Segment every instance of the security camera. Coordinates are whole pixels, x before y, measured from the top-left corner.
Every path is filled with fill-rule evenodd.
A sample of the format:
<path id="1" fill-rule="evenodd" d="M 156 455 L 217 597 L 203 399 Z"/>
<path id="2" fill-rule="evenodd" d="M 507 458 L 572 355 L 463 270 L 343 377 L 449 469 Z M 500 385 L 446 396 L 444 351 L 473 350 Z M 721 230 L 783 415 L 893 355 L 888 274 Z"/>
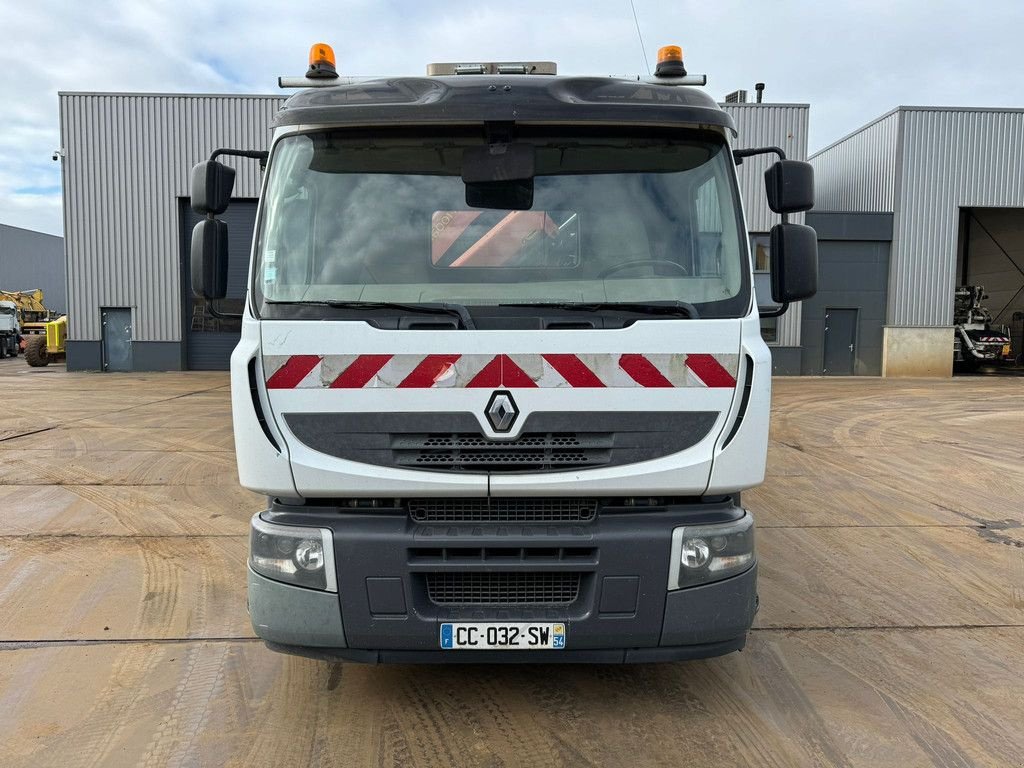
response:
<path id="1" fill-rule="evenodd" d="M 65 151 L 62 149 L 58 149 L 53 152 L 52 159 L 55 163 L 65 156 Z"/>

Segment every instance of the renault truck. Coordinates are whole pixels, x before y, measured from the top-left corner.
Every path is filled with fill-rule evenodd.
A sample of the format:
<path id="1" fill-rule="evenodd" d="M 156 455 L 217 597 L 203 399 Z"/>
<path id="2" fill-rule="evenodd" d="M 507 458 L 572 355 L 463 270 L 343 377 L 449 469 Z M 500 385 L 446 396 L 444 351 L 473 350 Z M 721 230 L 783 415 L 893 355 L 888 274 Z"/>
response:
<path id="1" fill-rule="evenodd" d="M 734 121 L 702 88 L 705 76 L 687 74 L 679 47 L 664 48 L 650 77 L 560 76 L 551 61 L 431 64 L 426 76 L 359 79 L 339 76 L 330 46 L 316 44 L 306 76 L 281 81 L 298 88 L 276 115 L 269 149 L 220 148 L 193 169 L 191 204 L 203 218 L 192 233 L 191 288 L 217 314 L 227 291 L 228 228 L 219 217 L 230 204 L 235 162 L 258 161 L 265 166 L 238 343 L 231 357 L 231 399 L 239 481 L 268 500 L 251 518 L 247 603 L 254 631 L 273 650 L 318 658 L 367 662 L 651 662 L 709 657 L 742 649 L 758 607 L 754 517 L 740 496 L 765 477 L 772 361 L 759 332 L 759 315 L 777 315 L 816 292 L 817 249 L 814 231 L 787 218 L 813 206 L 813 170 L 774 147 L 736 150 Z M 761 152 L 779 155 L 765 173 L 767 203 L 781 218 L 771 231 L 771 296 L 757 297 L 735 166 Z"/>

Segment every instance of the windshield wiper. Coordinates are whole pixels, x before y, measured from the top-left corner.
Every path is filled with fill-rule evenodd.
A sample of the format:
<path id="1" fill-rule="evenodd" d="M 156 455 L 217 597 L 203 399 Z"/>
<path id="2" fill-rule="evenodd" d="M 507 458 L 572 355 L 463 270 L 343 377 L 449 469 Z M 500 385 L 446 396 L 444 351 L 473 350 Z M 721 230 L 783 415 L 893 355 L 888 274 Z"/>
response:
<path id="1" fill-rule="evenodd" d="M 281 301 L 267 300 L 268 304 L 283 305 L 308 305 L 347 309 L 387 309 L 420 314 L 444 314 L 458 318 L 465 329 L 470 330 L 476 329 L 472 316 L 464 305 L 446 302 L 430 303 L 419 303 L 411 304 L 395 302 L 361 301 L 324 301 L 320 300 L 298 301 Z"/>
<path id="2" fill-rule="evenodd" d="M 598 302 L 504 303 L 497 305 L 501 307 L 530 307 L 560 309 L 575 311 L 595 312 L 605 310 L 613 310 L 655 315 L 673 315 L 698 320 L 699 314 L 696 308 L 690 303 L 681 301 L 668 301 L 666 302 Z"/>

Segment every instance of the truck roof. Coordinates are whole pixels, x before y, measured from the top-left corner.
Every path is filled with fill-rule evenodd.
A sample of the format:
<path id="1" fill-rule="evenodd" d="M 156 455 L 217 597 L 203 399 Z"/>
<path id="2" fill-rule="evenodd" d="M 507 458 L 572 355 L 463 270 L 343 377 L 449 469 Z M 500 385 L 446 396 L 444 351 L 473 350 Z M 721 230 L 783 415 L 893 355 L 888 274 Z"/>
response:
<path id="1" fill-rule="evenodd" d="M 274 126 L 338 124 L 348 126 L 394 124 L 474 124 L 483 122 L 580 123 L 615 125 L 673 125 L 683 123 L 724 127 L 736 134 L 732 118 L 699 87 L 667 85 L 613 77 L 571 77 L 536 75 L 461 75 L 441 77 L 394 77 L 303 90 L 289 98 L 275 117 Z"/>

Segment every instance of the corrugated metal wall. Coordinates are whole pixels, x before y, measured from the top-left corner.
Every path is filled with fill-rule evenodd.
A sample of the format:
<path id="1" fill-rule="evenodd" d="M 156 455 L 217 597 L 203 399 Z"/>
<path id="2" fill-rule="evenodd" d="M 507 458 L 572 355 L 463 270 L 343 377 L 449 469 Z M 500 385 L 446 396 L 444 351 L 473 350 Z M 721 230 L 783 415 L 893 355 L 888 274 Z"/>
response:
<path id="1" fill-rule="evenodd" d="M 137 341 L 180 341 L 182 332 L 178 198 L 187 197 L 190 167 L 220 146 L 262 149 L 270 144 L 269 124 L 283 98 L 275 96 L 156 95 L 60 93 L 61 133 L 64 150 L 64 219 L 68 274 L 68 310 L 72 340 L 100 340 L 100 306 L 133 307 L 133 338 Z M 254 198 L 259 192 L 260 173 L 256 162 L 226 160 L 238 169 L 234 195 Z"/>
<path id="2" fill-rule="evenodd" d="M 816 170 L 817 210 L 894 212 L 887 325 L 909 327 L 950 325 L 952 321 L 952 294 L 956 279 L 958 224 L 961 207 L 1024 207 L 1024 110 L 1012 109 L 900 107 L 810 158 Z"/>
<path id="3" fill-rule="evenodd" d="M 894 110 L 815 154 L 809 159 L 815 170 L 816 192 L 815 210 L 824 211 L 893 212 L 894 206 L 900 111 Z"/>
<path id="4" fill-rule="evenodd" d="M 48 234 L 12 226 L 0 224 L 0 289 L 11 291 L 43 289 L 46 307 L 57 312 L 67 312 L 66 281 L 63 238 Z"/>
<path id="5" fill-rule="evenodd" d="M 747 148 L 767 146 L 778 146 L 784 150 L 788 159 L 807 160 L 809 106 L 805 104 L 723 104 L 723 108 L 732 115 L 739 133 L 735 143 L 735 148 Z M 773 154 L 745 159 L 738 172 L 748 227 L 751 232 L 768 232 L 772 226 L 780 221 L 780 217 L 768 208 L 763 175 L 768 166 L 777 159 Z M 788 312 L 779 319 L 777 331 L 777 346 L 800 346 L 801 308 L 798 303 L 791 306 Z M 804 219 L 802 214 L 791 218 L 801 224 Z"/>
<path id="6" fill-rule="evenodd" d="M 1005 207 L 1024 208 L 1024 110 L 959 109 L 903 107 L 902 145 L 894 221 L 894 235 L 889 296 L 889 324 L 901 326 L 944 326 L 952 323 L 952 297 L 956 279 L 957 235 L 960 207 Z"/>

